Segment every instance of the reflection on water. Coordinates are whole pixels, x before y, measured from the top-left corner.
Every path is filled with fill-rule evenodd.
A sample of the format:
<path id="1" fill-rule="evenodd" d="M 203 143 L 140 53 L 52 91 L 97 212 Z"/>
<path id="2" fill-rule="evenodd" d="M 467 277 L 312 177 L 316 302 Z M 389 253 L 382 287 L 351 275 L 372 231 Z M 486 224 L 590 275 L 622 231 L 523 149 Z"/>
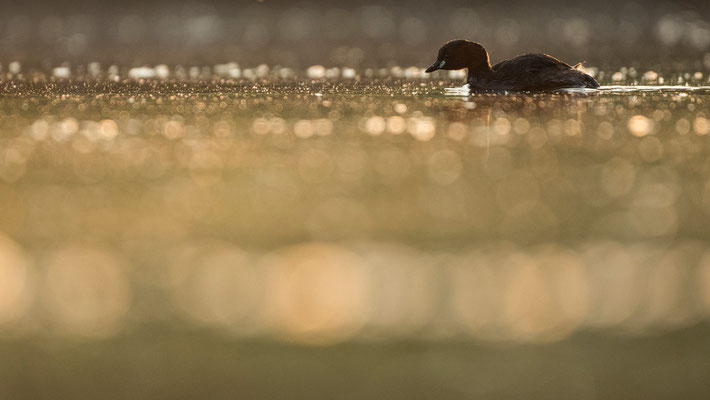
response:
<path id="1" fill-rule="evenodd" d="M 554 90 L 558 93 L 591 94 L 634 93 L 652 92 L 663 93 L 701 93 L 706 94 L 710 92 L 710 86 L 671 86 L 655 85 L 651 86 L 645 85 L 627 85 L 623 86 L 617 85 L 601 86 L 595 89 L 591 88 L 567 88 Z M 477 93 L 472 93 L 467 84 L 460 87 L 446 88 L 444 94 L 448 96 L 455 96 L 466 97 Z"/>
<path id="2" fill-rule="evenodd" d="M 641 335 L 679 329 L 705 321 L 710 311 L 710 272 L 707 242 L 710 205 L 705 156 L 710 125 L 704 87 L 607 86 L 593 93 L 478 95 L 461 98 L 444 96 L 451 80 L 413 78 L 386 83 L 375 78 L 328 78 L 328 69 L 309 70 L 315 81 L 268 80 L 275 72 L 265 67 L 259 72 L 265 77 L 198 81 L 135 77 L 148 71 L 129 70 L 127 79 L 5 80 L 0 106 L 0 278 L 0 322 L 3 334 L 25 336 L 39 332 L 64 338 L 107 339 L 149 323 L 199 327 L 241 338 L 265 338 L 309 344 L 412 338 L 441 341 L 460 339 L 491 343 L 540 343 L 558 341 L 576 332 Z"/>
<path id="3" fill-rule="evenodd" d="M 7 333 L 27 335 L 45 326 L 51 335 L 104 338 L 157 318 L 179 324 L 202 326 L 239 337 L 265 337 L 311 344 L 329 344 L 346 340 L 387 340 L 407 338 L 434 340 L 475 339 L 491 343 L 518 343 L 558 341 L 577 331 L 596 331 L 637 336 L 688 327 L 705 320 L 710 313 L 710 250 L 704 242 L 687 240 L 660 247 L 649 242 L 588 241 L 573 245 L 547 243 L 525 246 L 504 242 L 491 242 L 453 250 L 428 251 L 401 244 L 362 242 L 333 243 L 311 242 L 266 252 L 248 251 L 227 242 L 209 241 L 182 243 L 132 254 L 133 266 L 117 251 L 97 245 L 64 244 L 32 266 L 29 253 L 5 236 L 0 273 L 3 277 L 2 322 Z M 168 261 L 140 269 L 144 257 Z"/>

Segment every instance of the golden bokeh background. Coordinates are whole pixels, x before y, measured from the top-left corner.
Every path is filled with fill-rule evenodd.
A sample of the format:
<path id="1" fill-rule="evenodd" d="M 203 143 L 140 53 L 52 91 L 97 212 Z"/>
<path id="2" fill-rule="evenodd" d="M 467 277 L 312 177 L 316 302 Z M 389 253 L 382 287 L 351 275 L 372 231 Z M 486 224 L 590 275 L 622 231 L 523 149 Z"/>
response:
<path id="1" fill-rule="evenodd" d="M 576 4 L 553 1 L 505 3 L 396 1 L 356 3 L 313 1 L 298 4 L 277 0 L 242 2 L 46 1 L 5 4 L 0 19 L 0 399 L 312 398 L 542 398 L 625 399 L 710 398 L 710 335 L 710 134 L 710 10 L 705 2 L 603 2 Z M 567 62 L 586 61 L 584 69 L 604 86 L 597 92 L 461 95 L 465 71 L 424 73 L 442 42 L 459 36 L 485 43 L 494 62 L 528 51 L 549 53 Z"/>

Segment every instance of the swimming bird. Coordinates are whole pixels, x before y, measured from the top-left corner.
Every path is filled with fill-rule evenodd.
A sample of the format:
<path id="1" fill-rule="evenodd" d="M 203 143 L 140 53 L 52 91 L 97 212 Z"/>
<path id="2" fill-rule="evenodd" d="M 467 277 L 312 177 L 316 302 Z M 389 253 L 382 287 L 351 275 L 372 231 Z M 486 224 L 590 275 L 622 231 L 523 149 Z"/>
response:
<path id="1" fill-rule="evenodd" d="M 467 40 L 451 40 L 441 47 L 436 60 L 425 72 L 429 73 L 438 70 L 457 70 L 467 68 L 468 72 L 467 82 L 471 91 L 485 92 L 508 91 L 547 91 L 566 88 L 596 88 L 600 86 L 594 78 L 580 70 L 581 63 L 573 67 L 549 55 L 529 53 L 503 61 L 491 66 L 488 52 L 481 44 Z"/>

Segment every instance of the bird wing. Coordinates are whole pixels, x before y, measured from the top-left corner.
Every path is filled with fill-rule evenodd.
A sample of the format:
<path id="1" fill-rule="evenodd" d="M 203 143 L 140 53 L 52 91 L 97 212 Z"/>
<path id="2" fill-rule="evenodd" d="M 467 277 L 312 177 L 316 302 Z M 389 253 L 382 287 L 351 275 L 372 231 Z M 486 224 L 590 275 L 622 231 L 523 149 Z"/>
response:
<path id="1" fill-rule="evenodd" d="M 530 74 L 534 74 L 548 69 L 557 70 L 564 70 L 571 69 L 571 66 L 551 56 L 543 54 L 528 53 L 498 63 L 493 66 L 492 70 L 501 73 L 514 73 L 519 74 L 522 72 Z"/>
<path id="2" fill-rule="evenodd" d="M 591 77 L 579 71 L 567 64 L 553 57 L 543 54 L 528 53 L 501 62 L 491 67 L 495 74 L 495 79 L 487 85 L 500 90 L 546 90 L 565 87 L 598 87 L 598 83 Z"/>

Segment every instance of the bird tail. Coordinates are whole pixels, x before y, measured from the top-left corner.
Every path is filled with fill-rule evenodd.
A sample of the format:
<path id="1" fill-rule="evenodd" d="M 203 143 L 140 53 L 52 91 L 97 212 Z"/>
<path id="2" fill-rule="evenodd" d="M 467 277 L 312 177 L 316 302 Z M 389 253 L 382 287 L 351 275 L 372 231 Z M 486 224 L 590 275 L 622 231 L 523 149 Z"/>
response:
<path id="1" fill-rule="evenodd" d="M 585 62 L 580 62 L 575 65 L 571 68 L 581 73 L 584 82 L 584 86 L 588 88 L 597 88 L 601 85 L 590 75 L 586 71 L 583 64 Z"/>
<path id="2" fill-rule="evenodd" d="M 585 73 L 582 73 L 583 78 L 585 82 L 585 87 L 590 88 L 597 88 L 600 86 L 598 82 L 591 76 Z"/>

